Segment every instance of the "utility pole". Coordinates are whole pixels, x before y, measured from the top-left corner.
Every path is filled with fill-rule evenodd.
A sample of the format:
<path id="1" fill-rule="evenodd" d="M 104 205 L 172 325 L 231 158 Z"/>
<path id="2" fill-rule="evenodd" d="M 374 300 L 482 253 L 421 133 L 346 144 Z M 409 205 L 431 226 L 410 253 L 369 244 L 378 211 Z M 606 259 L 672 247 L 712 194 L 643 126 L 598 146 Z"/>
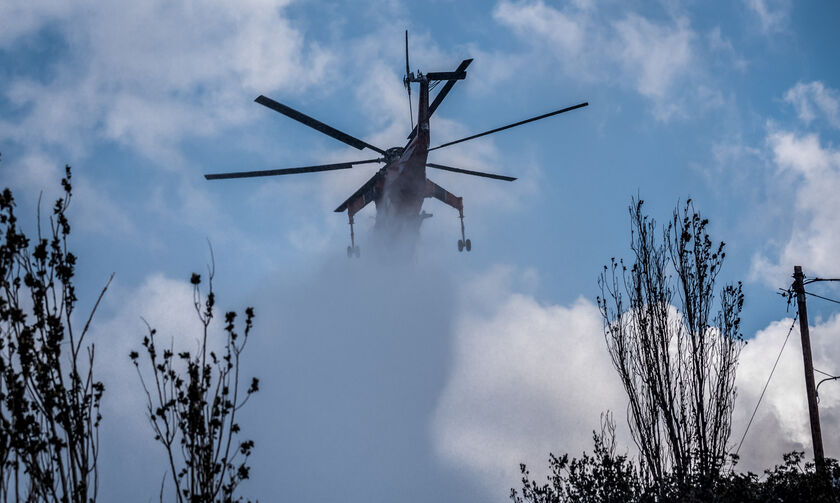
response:
<path id="1" fill-rule="evenodd" d="M 796 294 L 798 308 L 806 387 L 809 411 L 812 440 L 815 462 L 818 470 L 822 470 L 824 466 L 824 454 L 814 380 L 814 374 L 809 332 L 804 284 L 804 276 L 801 266 L 795 266 L 793 289 Z"/>

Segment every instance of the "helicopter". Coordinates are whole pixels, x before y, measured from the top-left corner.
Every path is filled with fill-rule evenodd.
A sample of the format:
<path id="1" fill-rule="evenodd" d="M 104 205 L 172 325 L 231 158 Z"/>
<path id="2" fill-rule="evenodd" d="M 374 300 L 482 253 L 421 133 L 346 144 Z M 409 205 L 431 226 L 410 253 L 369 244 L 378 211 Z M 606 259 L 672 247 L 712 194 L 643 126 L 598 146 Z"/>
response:
<path id="1" fill-rule="evenodd" d="M 286 116 L 359 150 L 367 149 L 378 153 L 380 157 L 357 161 L 280 169 L 204 174 L 207 180 L 261 177 L 307 173 L 347 169 L 366 164 L 384 164 L 372 177 L 333 211 L 340 213 L 347 211 L 350 228 L 350 244 L 347 248 L 347 257 L 360 257 L 360 248 L 356 245 L 354 229 L 354 216 L 373 201 L 376 208 L 375 232 L 395 233 L 410 232 L 416 234 L 423 220 L 432 216 L 421 209 L 425 198 L 436 198 L 459 212 L 461 236 L 457 244 L 459 252 L 472 250 L 472 242 L 465 235 L 463 197 L 456 196 L 428 178 L 426 172 L 427 168 L 511 182 L 517 178 L 508 176 L 464 169 L 428 162 L 429 152 L 588 106 L 588 102 L 584 102 L 442 144 L 430 148 L 430 118 L 457 82 L 465 79 L 472 59 L 464 59 L 455 70 L 450 72 L 414 72 L 410 70 L 408 33 L 406 29 L 405 40 L 406 71 L 403 81 L 408 96 L 412 130 L 404 147 L 380 148 L 336 129 L 312 117 L 263 95 L 256 97 L 255 102 Z M 412 84 L 419 84 L 417 124 L 414 124 L 411 93 Z M 433 101 L 429 101 L 430 90 L 443 83 Z"/>

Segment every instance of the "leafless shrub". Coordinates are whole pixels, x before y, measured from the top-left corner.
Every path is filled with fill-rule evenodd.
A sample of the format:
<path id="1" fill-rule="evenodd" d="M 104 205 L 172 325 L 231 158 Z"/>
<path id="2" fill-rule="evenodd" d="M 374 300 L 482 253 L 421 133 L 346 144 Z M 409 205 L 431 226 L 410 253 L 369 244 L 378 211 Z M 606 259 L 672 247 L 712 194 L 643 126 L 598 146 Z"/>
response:
<path id="1" fill-rule="evenodd" d="M 629 399 L 628 416 L 632 436 L 640 451 L 645 475 L 662 488 L 670 480 L 678 485 L 715 483 L 726 456 L 735 394 L 734 379 L 743 338 L 739 331 L 743 296 L 740 283 L 722 287 L 715 312 L 715 283 L 725 257 L 724 242 L 714 246 L 707 232 L 708 221 L 698 214 L 689 200 L 681 211 L 675 210 L 672 220 L 660 232 L 655 221 L 643 213 L 643 201 L 637 200 L 630 207 L 633 262 L 629 269 L 620 259 L 605 267 L 599 280 L 602 293 L 598 300 L 604 323 L 605 336 L 610 355 Z"/>
<path id="2" fill-rule="evenodd" d="M 206 297 L 200 291 L 201 277 L 193 273 L 191 280 L 194 290 L 194 307 L 203 327 L 198 350 L 195 354 L 158 348 L 156 330 L 150 327 L 142 342 L 143 352 L 147 355 L 152 379 L 147 381 L 141 370 L 138 351 L 131 351 L 130 357 L 136 367 L 146 394 L 148 418 L 155 435 L 166 451 L 171 478 L 174 484 L 177 502 L 223 502 L 242 501 L 236 494 L 239 484 L 249 477 L 248 459 L 254 447 L 253 440 L 237 441 L 240 430 L 236 415 L 260 385 L 255 377 L 243 394 L 240 383 L 240 357 L 249 337 L 254 313 L 252 308 L 247 308 L 244 333 L 237 333 L 235 325 L 236 312 L 225 313 L 223 350 L 218 354 L 208 346 L 209 327 L 214 316 L 215 298 L 212 287 L 213 273 L 211 268 Z"/>
<path id="3" fill-rule="evenodd" d="M 0 196 L 0 231 L 3 237 L 0 246 L 0 498 L 4 501 L 92 502 L 97 499 L 100 407 L 104 386 L 94 376 L 94 344 L 85 344 L 85 338 L 95 311 L 110 282 L 103 288 L 81 331 L 75 330 L 71 320 L 77 300 L 73 283 L 76 258 L 67 248 L 70 227 L 67 212 L 71 197 L 71 171 L 68 165 L 61 183 L 65 194 L 54 204 L 47 237 L 42 235 L 39 214 L 37 237 L 32 241 L 18 228 L 14 198 L 7 188 Z"/>

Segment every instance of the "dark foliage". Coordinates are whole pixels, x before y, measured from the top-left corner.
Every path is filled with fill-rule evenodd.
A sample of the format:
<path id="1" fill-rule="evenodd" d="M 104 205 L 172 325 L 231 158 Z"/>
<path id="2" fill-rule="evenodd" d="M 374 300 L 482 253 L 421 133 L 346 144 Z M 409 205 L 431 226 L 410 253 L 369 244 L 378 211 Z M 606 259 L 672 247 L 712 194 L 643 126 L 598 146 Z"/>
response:
<path id="1" fill-rule="evenodd" d="M 713 485 L 701 480 L 689 480 L 686 484 L 670 476 L 661 487 L 647 479 L 626 456 L 615 456 L 610 435 L 595 435 L 594 456 L 584 453 L 582 457 L 569 460 L 566 454 L 559 457 L 550 454 L 551 473 L 546 484 L 541 485 L 532 480 L 526 465 L 520 465 L 523 476 L 521 494 L 512 488 L 511 499 L 516 503 L 612 503 L 616 502 L 639 503 L 703 503 L 707 502 L 728 503 L 768 503 L 785 502 L 834 503 L 840 502 L 840 465 L 835 459 L 827 459 L 825 471 L 821 474 L 811 462 L 803 464 L 802 451 L 785 454 L 783 463 L 765 471 L 762 477 L 752 473 L 739 473 L 733 470 L 727 471 L 715 478 Z"/>
<path id="2" fill-rule="evenodd" d="M 67 248 L 70 227 L 67 212 L 71 197 L 71 173 L 68 165 L 62 183 L 65 195 L 56 201 L 49 219 L 49 229 L 46 236 L 42 234 L 40 214 L 36 236 L 31 241 L 18 226 L 14 199 L 10 190 L 6 188 L 0 196 L 0 230 L 2 237 L 0 248 L 0 500 L 7 501 L 87 502 L 96 500 L 98 483 L 97 459 L 99 451 L 98 429 L 101 418 L 99 406 L 105 386 L 94 378 L 94 345 L 84 343 L 93 315 L 108 285 L 103 288 L 81 331 L 75 329 L 71 320 L 77 301 L 73 283 L 76 258 Z"/>
<path id="3" fill-rule="evenodd" d="M 237 441 L 240 430 L 236 414 L 259 387 L 259 381 L 253 377 L 247 389 L 242 389 L 240 381 L 240 356 L 246 344 L 252 325 L 254 311 L 247 307 L 244 331 L 240 334 L 235 327 L 236 312 L 226 312 L 224 331 L 225 336 L 220 353 L 213 351 L 208 341 L 209 329 L 214 316 L 215 298 L 212 287 L 213 274 L 211 266 L 206 297 L 200 291 L 201 277 L 193 273 L 191 280 L 194 290 L 194 307 L 203 327 L 198 350 L 195 354 L 185 351 L 176 352 L 171 347 L 162 349 L 157 345 L 156 330 L 150 327 L 142 342 L 143 350 L 147 357 L 153 379 L 146 381 L 141 370 L 138 351 L 131 351 L 130 357 L 136 367 L 147 397 L 148 417 L 157 441 L 165 448 L 177 501 L 196 503 L 242 501 L 236 494 L 238 485 L 249 476 L 248 458 L 254 447 L 253 440 Z"/>
<path id="4" fill-rule="evenodd" d="M 568 502 L 583 503 L 598 502 L 613 503 L 643 501 L 645 487 L 638 469 L 625 455 L 615 455 L 614 424 L 610 415 L 605 415 L 602 421 L 601 434 L 593 432 L 594 455 L 584 453 L 581 458 L 569 459 L 568 453 L 558 457 L 549 453 L 549 464 L 551 472 L 546 483 L 541 485 L 531 480 L 529 472 L 525 464 L 521 464 L 522 482 L 521 494 L 512 488 L 510 497 L 516 503 L 551 503 Z"/>

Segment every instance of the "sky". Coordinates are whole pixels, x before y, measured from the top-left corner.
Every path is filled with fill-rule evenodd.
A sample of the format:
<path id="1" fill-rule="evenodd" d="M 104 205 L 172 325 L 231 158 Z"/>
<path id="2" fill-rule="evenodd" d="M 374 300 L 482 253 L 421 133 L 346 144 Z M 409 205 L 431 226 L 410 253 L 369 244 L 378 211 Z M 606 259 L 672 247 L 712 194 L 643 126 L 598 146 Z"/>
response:
<path id="1" fill-rule="evenodd" d="M 743 332 L 749 342 L 742 352 L 731 443 L 738 443 L 793 319 L 777 289 L 789 287 L 793 265 L 801 265 L 808 277 L 840 277 L 840 145 L 839 6 L 829 1 L 745 0 L 732 2 L 509 1 L 349 2 L 272 0 L 104 2 L 100 1 L 10 0 L 0 3 L 0 185 L 13 188 L 24 225 L 33 230 L 38 198 L 56 198 L 65 163 L 73 167 L 74 193 L 71 214 L 82 313 L 113 271 L 116 277 L 94 322 L 98 367 L 105 385 L 101 486 L 102 500 L 155 500 L 165 471 L 163 454 L 144 418 L 140 384 L 126 356 L 145 334 L 141 316 L 177 345 L 194 346 L 198 333 L 188 275 L 206 270 L 212 244 L 216 272 L 214 286 L 222 310 L 256 308 L 255 328 L 242 371 L 261 378 L 262 389 L 242 412 L 244 433 L 256 441 L 252 475 L 242 494 L 266 501 L 504 501 L 517 480 L 519 462 L 544 471 L 549 452 L 583 452 L 606 409 L 616 413 L 620 449 L 633 450 L 623 419 L 626 401 L 607 355 L 597 305 L 597 275 L 611 257 L 628 257 L 630 198 L 643 198 L 649 214 L 661 222 L 690 197 L 728 251 L 720 282 L 744 281 Z M 207 182 L 203 173 L 292 167 L 370 157 L 252 102 L 262 93 L 379 147 L 402 146 L 411 124 L 403 82 L 405 29 L 410 31 L 411 66 L 426 71 L 450 71 L 469 56 L 475 61 L 431 119 L 433 145 L 585 101 L 584 109 L 430 153 L 430 162 L 517 176 L 513 184 L 437 171 L 428 177 L 463 198 L 471 253 L 458 253 L 459 222 L 453 209 L 431 199 L 414 254 L 398 262 L 377 260 L 373 206 L 356 216 L 361 259 L 347 261 L 347 216 L 332 211 L 377 169 L 372 164 L 335 172 L 274 178 Z M 783 452 L 811 449 L 798 330 L 794 329 L 740 452 L 742 469 L 758 471 L 780 462 Z M 840 318 L 836 304 L 808 298 L 815 368 L 840 374 Z M 829 381 L 819 388 L 825 454 L 840 458 L 840 386 Z M 840 290 L 826 283 L 809 287 L 821 295 L 840 299 Z"/>

